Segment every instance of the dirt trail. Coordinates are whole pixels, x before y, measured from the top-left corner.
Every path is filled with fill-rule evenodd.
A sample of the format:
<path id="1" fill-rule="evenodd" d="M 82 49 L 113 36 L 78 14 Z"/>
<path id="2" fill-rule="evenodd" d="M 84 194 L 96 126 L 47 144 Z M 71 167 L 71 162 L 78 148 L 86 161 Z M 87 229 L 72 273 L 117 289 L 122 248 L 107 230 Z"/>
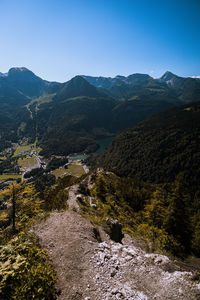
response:
<path id="1" fill-rule="evenodd" d="M 87 288 L 90 281 L 88 271 L 88 262 L 93 253 L 94 249 L 98 244 L 94 237 L 93 228 L 90 222 L 75 212 L 71 211 L 67 211 L 59 213 L 57 212 L 51 214 L 49 218 L 34 229 L 35 233 L 39 236 L 41 246 L 47 250 L 52 260 L 57 272 L 58 280 L 57 288 L 62 292 L 58 298 L 65 300 L 70 299 L 84 299 L 84 294 L 87 294 Z"/>
<path id="2" fill-rule="evenodd" d="M 78 195 L 77 194 L 78 185 L 74 185 L 69 188 L 68 189 L 69 194 L 68 205 L 70 210 L 74 208 L 76 208 L 77 211 L 79 211 L 79 206 L 76 200 L 77 200 Z"/>

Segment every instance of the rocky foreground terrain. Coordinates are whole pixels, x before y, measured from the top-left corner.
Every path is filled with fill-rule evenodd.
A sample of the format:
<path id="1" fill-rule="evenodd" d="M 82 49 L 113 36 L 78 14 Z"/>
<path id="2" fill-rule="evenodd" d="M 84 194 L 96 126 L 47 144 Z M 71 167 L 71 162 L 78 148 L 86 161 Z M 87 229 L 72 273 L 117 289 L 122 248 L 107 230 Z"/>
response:
<path id="1" fill-rule="evenodd" d="M 75 189 L 71 188 L 69 201 L 71 210 L 61 212 L 54 212 L 44 221 L 34 227 L 34 231 L 39 238 L 41 244 L 48 252 L 54 266 L 57 272 L 58 281 L 57 286 L 58 293 L 57 298 L 60 300 L 77 300 L 81 299 L 88 300 L 98 300 L 125 299 L 129 300 L 176 299 L 193 300 L 200 299 L 200 283 L 195 279 L 195 274 L 182 268 L 178 263 L 172 261 L 166 256 L 157 254 L 147 253 L 138 246 L 136 241 L 132 239 L 126 234 L 121 243 L 117 243 L 111 240 L 107 234 L 99 227 L 101 242 L 97 233 L 97 229 L 85 218 L 78 213 L 72 210 L 75 199 Z"/>

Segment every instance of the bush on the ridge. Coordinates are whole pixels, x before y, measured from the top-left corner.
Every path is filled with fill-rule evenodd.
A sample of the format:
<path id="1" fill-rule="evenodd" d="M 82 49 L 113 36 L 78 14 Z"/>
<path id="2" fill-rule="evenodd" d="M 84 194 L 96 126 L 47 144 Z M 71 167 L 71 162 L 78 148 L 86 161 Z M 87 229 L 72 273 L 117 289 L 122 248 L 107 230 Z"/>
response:
<path id="1" fill-rule="evenodd" d="M 25 240 L 25 238 L 16 237 L 10 241 L 7 245 L 1 247 L 0 258 L 0 298 L 5 300 L 12 299 L 19 299 L 23 300 L 28 299 L 42 299 L 47 300 L 54 299 L 54 284 L 56 279 L 55 274 L 51 266 L 46 259 L 46 253 L 38 247 L 36 241 L 29 238 Z"/>

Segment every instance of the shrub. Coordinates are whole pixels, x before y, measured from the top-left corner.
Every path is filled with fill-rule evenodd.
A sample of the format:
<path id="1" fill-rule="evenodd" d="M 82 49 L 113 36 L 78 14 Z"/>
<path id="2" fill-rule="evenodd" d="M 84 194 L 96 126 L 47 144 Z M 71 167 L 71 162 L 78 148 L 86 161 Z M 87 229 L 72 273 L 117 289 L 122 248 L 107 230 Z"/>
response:
<path id="1" fill-rule="evenodd" d="M 40 249 L 36 243 L 35 239 L 31 238 L 26 239 L 22 237 L 15 237 L 5 246 L 1 246 L 0 259 L 0 298 L 5 300 L 10 299 L 19 299 L 23 300 L 28 299 L 55 299 L 54 294 L 55 290 L 54 288 L 55 278 L 56 280 L 55 274 L 51 266 L 47 261 L 46 252 Z"/>

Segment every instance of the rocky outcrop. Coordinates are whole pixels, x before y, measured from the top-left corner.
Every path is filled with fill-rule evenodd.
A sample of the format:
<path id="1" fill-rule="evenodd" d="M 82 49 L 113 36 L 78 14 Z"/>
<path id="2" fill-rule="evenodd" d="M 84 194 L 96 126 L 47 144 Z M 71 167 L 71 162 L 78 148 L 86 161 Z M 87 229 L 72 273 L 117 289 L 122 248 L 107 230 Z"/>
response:
<path id="1" fill-rule="evenodd" d="M 121 243 L 122 239 L 123 239 L 124 235 L 122 232 L 122 226 L 117 220 L 107 219 L 106 223 L 108 227 L 108 232 L 111 239 L 112 240 L 116 242 Z"/>
<path id="2" fill-rule="evenodd" d="M 123 245 L 112 241 L 108 243 L 104 242 L 99 244 L 90 260 L 93 266 L 95 275 L 93 278 L 95 289 L 95 294 L 93 293 L 91 297 L 86 299 L 103 299 L 107 300 L 116 299 L 137 300 L 170 299 L 182 299 L 186 300 L 193 299 L 200 299 L 200 285 L 196 282 L 192 281 L 192 272 L 176 271 L 166 271 L 168 264 L 170 270 L 172 263 L 169 258 L 163 255 L 153 254 L 148 254 L 136 247 L 130 244 L 131 239 L 129 238 L 129 242 L 124 241 Z"/>

